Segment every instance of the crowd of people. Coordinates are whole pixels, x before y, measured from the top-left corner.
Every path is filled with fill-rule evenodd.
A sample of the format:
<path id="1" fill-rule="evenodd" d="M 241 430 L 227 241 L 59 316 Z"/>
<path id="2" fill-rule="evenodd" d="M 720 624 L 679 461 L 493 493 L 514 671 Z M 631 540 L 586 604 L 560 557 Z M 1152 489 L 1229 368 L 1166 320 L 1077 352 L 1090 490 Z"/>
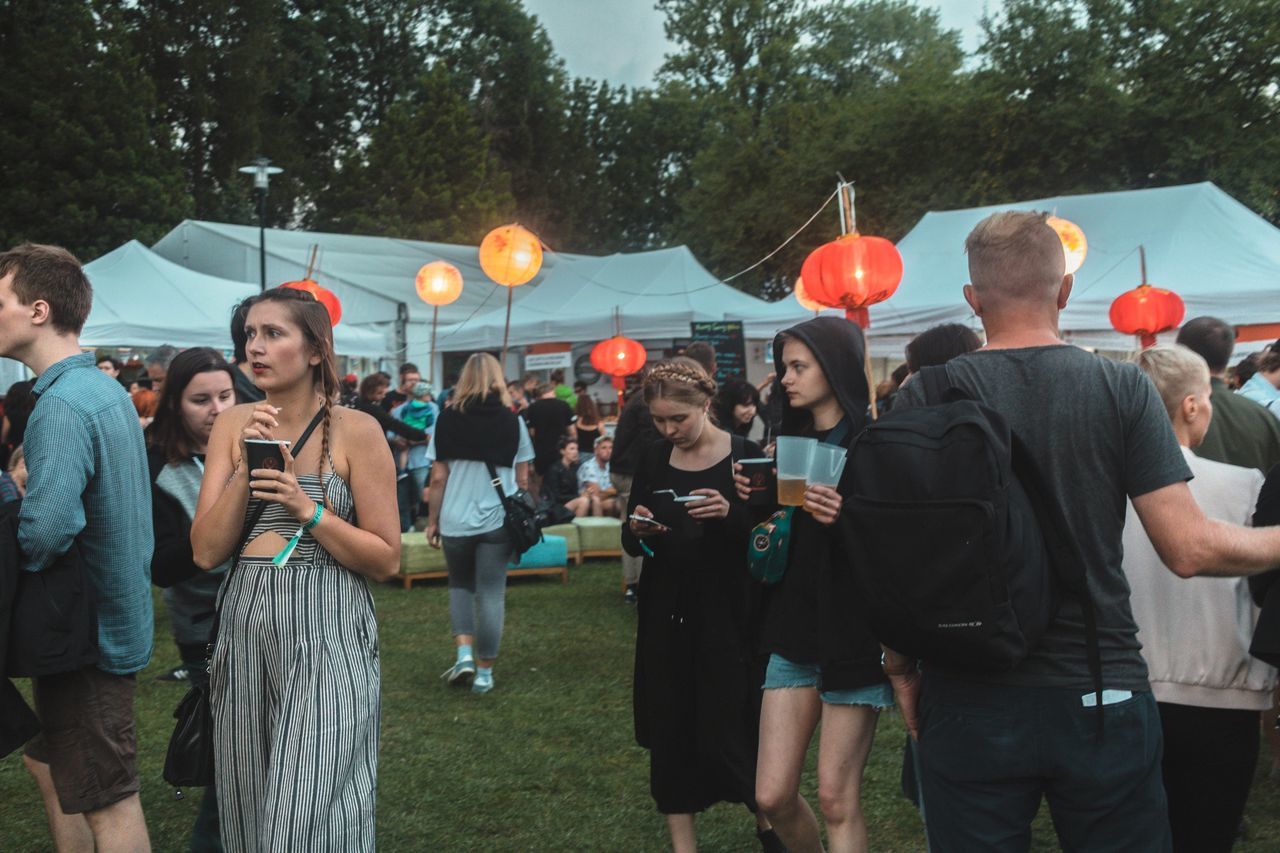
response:
<path id="1" fill-rule="evenodd" d="M 475 352 L 439 396 L 412 363 L 397 375 L 339 376 L 327 311 L 306 292 L 276 288 L 244 301 L 231 319 L 231 362 L 210 348 L 153 351 L 135 388 L 123 383 L 120 363 L 83 352 L 78 340 L 93 294 L 77 260 L 61 248 L 26 244 L 0 255 L 0 354 L 22 361 L 37 378 L 6 395 L 0 497 L 22 499 L 16 531 L 24 572 L 42 572 L 73 548 L 96 593 L 97 662 L 32 679 L 38 732 L 23 748 L 58 850 L 147 850 L 133 712 L 136 675 L 152 657 L 152 584 L 159 587 L 182 665 L 170 675 L 209 686 L 217 784 L 206 789 L 192 837 L 194 850 L 373 850 L 381 695 L 377 621 L 368 584 L 398 573 L 401 534 L 417 524 L 446 559 L 453 662 L 442 676 L 448 685 L 490 694 L 503 637 L 507 566 L 517 555 L 505 501 L 534 494 L 541 523 L 596 515 L 623 519 L 625 599 L 637 612 L 633 698 L 636 741 L 649 753 L 650 793 L 678 853 L 697 849 L 696 814 L 719 802 L 745 805 L 764 851 L 863 851 L 877 847 L 861 804 L 862 779 L 881 712 L 896 706 L 910 734 L 903 755 L 903 791 L 918 805 L 931 851 L 1026 850 L 1042 799 L 1067 850 L 1229 851 L 1238 832 L 1277 683 L 1280 635 L 1266 630 L 1280 534 L 1280 346 L 1229 370 L 1236 332 L 1209 316 L 1186 322 L 1175 345 L 1154 346 L 1126 364 L 1063 343 L 1057 325 L 1072 289 L 1058 238 L 1039 213 L 996 213 L 977 225 L 966 242 L 971 280 L 963 292 L 986 335 L 952 324 L 919 334 L 889 381 L 870 386 L 862 330 L 841 318 L 819 317 L 781 332 L 773 343 L 773 372 L 760 386 L 736 379 L 717 385 L 715 350 L 702 343 L 652 365 L 611 423 L 583 385 L 570 388 L 562 372 L 509 380 L 493 355 Z M 952 399 L 978 400 L 1013 433 L 1078 560 L 1084 588 L 1060 588 L 1047 628 L 1012 667 L 916 658 L 880 636 L 851 566 L 860 497 L 849 466 L 834 485 L 807 484 L 801 507 L 780 512 L 775 495 L 760 501 L 741 462 L 775 455 L 775 442 L 806 438 L 851 451 L 874 424 L 940 404 L 927 387 L 942 370 Z M 801 793 L 805 758 L 817 735 L 817 809 Z M 748 554 L 776 556 L 781 574 L 759 581 Z M 249 465 L 260 445 L 279 446 L 279 464 Z"/>

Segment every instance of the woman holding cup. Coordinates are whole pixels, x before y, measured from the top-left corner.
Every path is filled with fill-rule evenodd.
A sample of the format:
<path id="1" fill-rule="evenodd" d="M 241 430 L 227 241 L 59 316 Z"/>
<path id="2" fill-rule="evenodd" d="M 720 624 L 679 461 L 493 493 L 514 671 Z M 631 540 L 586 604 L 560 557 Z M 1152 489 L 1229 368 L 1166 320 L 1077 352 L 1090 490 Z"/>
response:
<path id="1" fill-rule="evenodd" d="M 753 520 L 747 507 L 734 494 L 733 464 L 736 459 L 762 455 L 758 447 L 719 428 L 708 415 L 716 385 L 698 363 L 681 358 L 654 366 L 645 381 L 644 397 L 658 433 L 666 440 L 647 447 L 632 484 L 623 545 L 634 556 L 646 555 L 640 585 L 633 703 L 637 742 L 650 751 L 650 789 L 659 811 L 665 814 L 675 852 L 696 850 L 694 815 L 717 802 L 741 802 L 753 811 L 760 674 L 755 648 L 756 586 L 746 571 L 744 546 Z M 765 851 L 782 849 L 766 823 L 756 821 Z"/>
<path id="2" fill-rule="evenodd" d="M 774 342 L 774 361 L 784 397 L 778 452 L 779 503 L 803 506 L 793 514 L 786 571 L 767 596 L 761 648 L 770 656 L 764 682 L 756 788 L 757 801 L 790 851 L 800 853 L 823 850 L 814 812 L 798 791 L 806 752 L 819 721 L 822 725 L 818 765 L 819 797 L 831 853 L 868 850 L 867 830 L 860 804 L 860 785 L 880 710 L 892 705 L 892 692 L 880 668 L 880 647 L 850 607 L 853 601 L 834 526 L 844 502 L 840 484 L 843 455 L 838 451 L 818 448 L 819 442 L 847 448 L 865 424 L 869 397 L 864 375 L 864 340 L 859 327 L 841 318 L 821 317 L 783 331 Z M 751 481 L 739 470 L 735 476 L 740 497 L 748 498 Z M 806 484 L 801 492 L 796 481 L 803 470 Z"/>

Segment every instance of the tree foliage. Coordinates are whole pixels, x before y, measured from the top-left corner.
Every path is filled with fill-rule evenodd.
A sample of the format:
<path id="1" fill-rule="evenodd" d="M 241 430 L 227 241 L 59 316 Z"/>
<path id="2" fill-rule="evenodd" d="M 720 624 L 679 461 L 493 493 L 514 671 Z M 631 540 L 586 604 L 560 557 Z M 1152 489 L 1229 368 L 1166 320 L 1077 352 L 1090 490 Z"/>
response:
<path id="1" fill-rule="evenodd" d="M 236 168 L 263 154 L 286 170 L 271 183 L 270 223 L 473 243 L 491 226 L 518 219 L 556 250 L 604 253 L 685 242 L 718 275 L 734 274 L 786 241 L 835 187 L 837 173 L 857 183 L 859 226 L 897 239 L 926 211 L 1048 195 L 1213 181 L 1274 222 L 1280 217 L 1280 0 L 1007 0 L 991 7 L 978 51 L 968 56 L 935 12 L 907 0 L 656 0 L 673 49 L 650 87 L 631 89 L 570 76 L 542 26 L 517 0 L 58 0 L 0 0 L 1 166 L 8 204 L 0 215 L 0 238 L 55 240 L 91 256 L 134 236 L 149 241 L 187 216 L 246 222 L 254 219 L 249 182 Z M 837 233 L 834 206 L 767 263 L 734 283 L 770 297 L 788 291 L 807 251 Z"/>

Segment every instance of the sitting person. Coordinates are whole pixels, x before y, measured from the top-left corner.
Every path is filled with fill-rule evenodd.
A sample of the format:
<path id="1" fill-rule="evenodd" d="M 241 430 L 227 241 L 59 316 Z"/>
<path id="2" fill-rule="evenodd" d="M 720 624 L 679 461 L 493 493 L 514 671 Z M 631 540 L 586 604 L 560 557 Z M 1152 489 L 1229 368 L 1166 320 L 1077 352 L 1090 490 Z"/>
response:
<path id="1" fill-rule="evenodd" d="M 610 464 L 613 442 L 611 438 L 601 437 L 595 441 L 593 455 L 589 457 L 578 466 L 577 479 L 579 493 L 587 497 L 591 505 L 590 512 L 591 516 L 606 516 L 617 517 L 621 515 L 621 504 L 617 497 L 618 493 L 611 480 L 610 471 Z"/>
<path id="2" fill-rule="evenodd" d="M 572 512 L 573 517 L 583 517 L 589 514 L 593 505 L 589 497 L 579 493 L 577 475 L 579 457 L 577 441 L 565 438 L 561 440 L 559 447 L 560 459 L 552 464 L 543 478 L 541 495 L 543 502 L 553 507 L 563 506 Z"/>

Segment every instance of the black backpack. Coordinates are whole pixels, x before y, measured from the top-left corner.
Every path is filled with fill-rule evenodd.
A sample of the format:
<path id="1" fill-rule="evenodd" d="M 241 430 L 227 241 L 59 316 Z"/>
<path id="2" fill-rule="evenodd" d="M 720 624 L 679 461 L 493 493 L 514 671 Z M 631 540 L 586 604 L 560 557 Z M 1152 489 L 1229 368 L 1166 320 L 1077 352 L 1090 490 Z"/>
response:
<path id="1" fill-rule="evenodd" d="M 926 405 L 894 410 L 865 429 L 851 447 L 852 491 L 844 518 L 845 545 L 866 616 L 876 637 L 887 647 L 948 669 L 1008 672 L 1029 654 L 1049 626 L 1064 590 L 1080 597 L 1086 625 L 1090 671 L 1101 702 L 1100 666 L 1093 606 L 1084 581 L 1084 567 L 1058 508 L 1050 500 L 1035 462 L 1001 415 L 950 385 L 945 366 L 924 368 L 914 380 L 922 383 Z"/>

